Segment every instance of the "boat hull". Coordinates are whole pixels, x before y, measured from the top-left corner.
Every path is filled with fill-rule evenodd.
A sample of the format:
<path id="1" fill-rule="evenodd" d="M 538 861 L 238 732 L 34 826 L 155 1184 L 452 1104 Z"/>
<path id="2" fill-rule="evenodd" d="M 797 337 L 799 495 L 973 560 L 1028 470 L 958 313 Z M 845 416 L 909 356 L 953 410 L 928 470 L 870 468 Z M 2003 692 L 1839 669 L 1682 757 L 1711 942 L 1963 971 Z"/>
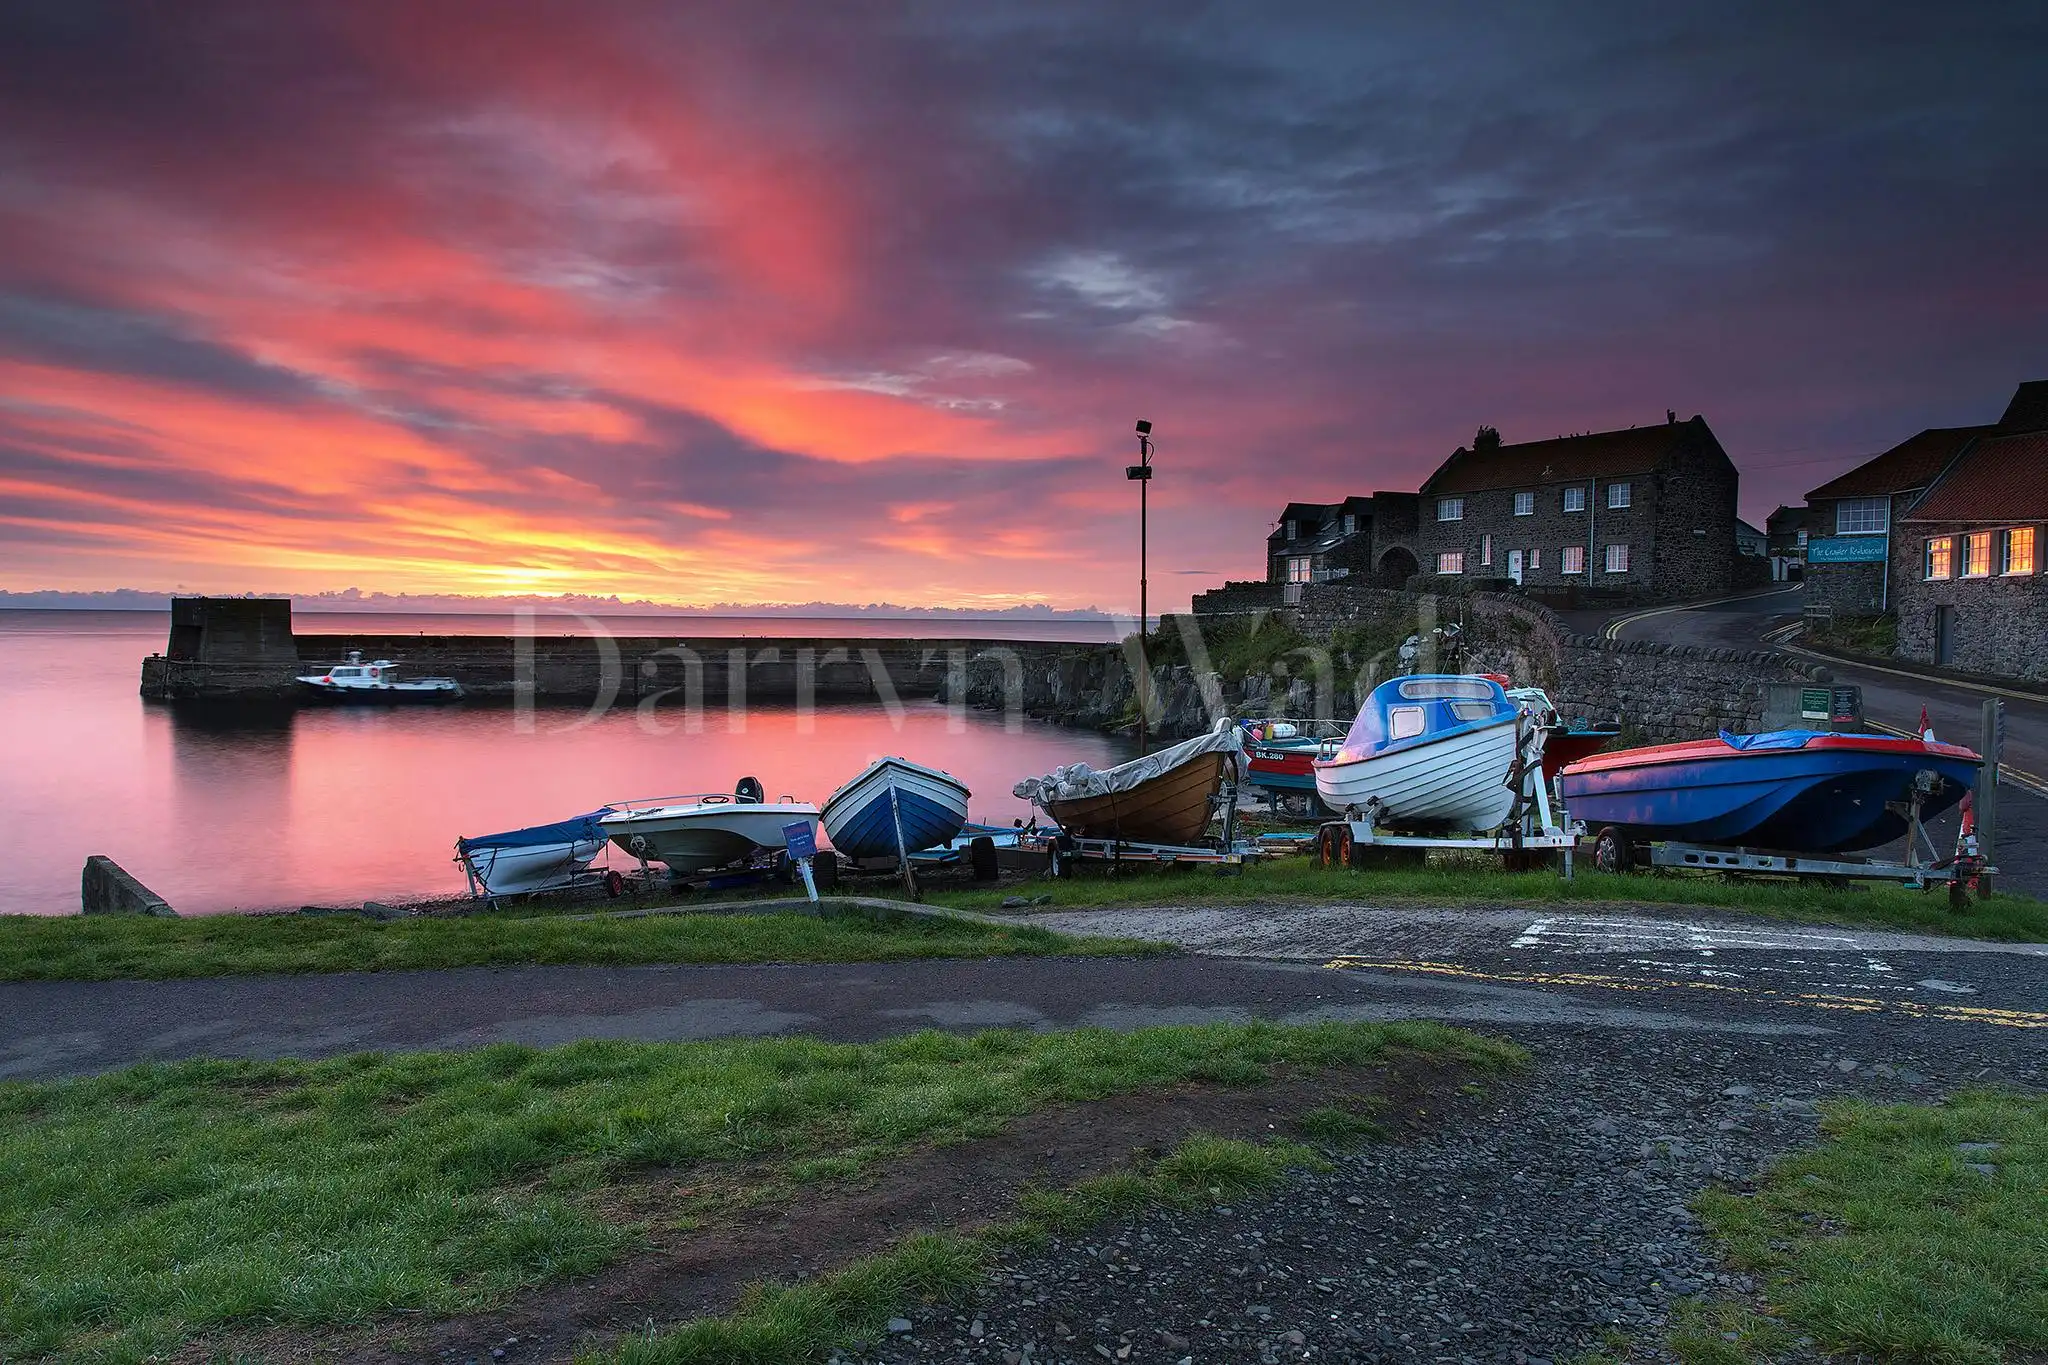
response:
<path id="1" fill-rule="evenodd" d="M 480 848 L 464 853 L 463 859 L 481 887 L 490 895 L 510 895 L 557 889 L 575 880 L 606 847 L 608 840 L 601 837 L 551 844 L 514 847 Z"/>
<path id="2" fill-rule="evenodd" d="M 723 803 L 624 811 L 604 818 L 601 824 L 611 841 L 633 857 L 666 864 L 674 872 L 690 872 L 726 866 L 784 846 L 783 825 L 816 819 L 819 809 L 804 803 Z"/>
<path id="3" fill-rule="evenodd" d="M 1886 806 L 1907 799 L 1919 771 L 1931 770 L 1944 779 L 1939 789 L 1922 801 L 1922 818 L 1935 816 L 1955 805 L 1975 783 L 1982 764 L 1969 750 L 1917 741 L 1855 736 L 1821 736 L 1802 749 L 1738 750 L 1713 741 L 1604 754 L 1566 769 L 1559 784 L 1571 815 L 1595 829 L 1609 825 L 1638 837 L 1814 853 L 1846 852 L 1879 847 L 1904 835 L 1908 818 Z"/>
<path id="4" fill-rule="evenodd" d="M 1234 757 L 1229 751 L 1204 754 L 1123 791 L 1074 798 L 1046 800 L 1043 808 L 1072 837 L 1187 846 L 1199 842 L 1210 824 L 1214 799 L 1231 773 Z"/>
<path id="5" fill-rule="evenodd" d="M 330 703 L 382 705 L 447 703 L 461 700 L 463 693 L 459 685 L 428 685 L 407 683 L 373 686 L 343 686 L 315 679 L 299 678 L 300 695 Z"/>
<path id="6" fill-rule="evenodd" d="M 967 819 L 969 788 L 944 772 L 896 758 L 879 759 L 825 802 L 819 814 L 826 836 L 836 851 L 855 859 L 894 857 L 900 852 L 916 852 L 946 844 L 959 834 Z M 900 818 L 902 841 L 899 849 L 897 830 Z"/>
<path id="7" fill-rule="evenodd" d="M 1518 733 L 1516 718 L 1510 714 L 1484 726 L 1449 735 L 1439 740 L 1359 758 L 1342 755 L 1313 763 L 1317 793 L 1333 812 L 1363 811 L 1376 800 L 1380 822 L 1390 827 L 1443 828 L 1484 832 L 1498 827 L 1511 813 L 1516 796 L 1508 784 L 1515 758 Z"/>

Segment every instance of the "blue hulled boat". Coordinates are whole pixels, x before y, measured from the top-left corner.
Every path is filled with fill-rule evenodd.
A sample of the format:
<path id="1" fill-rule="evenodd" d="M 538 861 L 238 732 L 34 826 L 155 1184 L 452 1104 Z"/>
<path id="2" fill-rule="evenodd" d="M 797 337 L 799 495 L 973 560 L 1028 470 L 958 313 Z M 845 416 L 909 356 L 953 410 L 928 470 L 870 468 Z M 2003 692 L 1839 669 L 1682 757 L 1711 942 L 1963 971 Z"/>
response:
<path id="1" fill-rule="evenodd" d="M 946 844 L 957 836 L 966 822 L 969 789 L 949 774 L 894 756 L 878 758 L 824 802 L 819 818 L 834 849 L 854 859 L 894 857 Z"/>
<path id="2" fill-rule="evenodd" d="M 1897 807 L 1912 795 L 1919 773 L 1932 772 L 1940 781 L 1922 784 L 1921 815 L 1928 819 L 1954 806 L 1976 784 L 1982 761 L 1972 750 L 1928 740 L 1860 734 L 1783 731 L 1752 735 L 1721 733 L 1718 738 L 1599 754 L 1565 767 L 1559 783 L 1571 816 L 1593 829 L 1611 827 L 1627 836 L 1820 854 L 1868 849 L 1891 842 L 1907 832 L 1907 818 Z"/>

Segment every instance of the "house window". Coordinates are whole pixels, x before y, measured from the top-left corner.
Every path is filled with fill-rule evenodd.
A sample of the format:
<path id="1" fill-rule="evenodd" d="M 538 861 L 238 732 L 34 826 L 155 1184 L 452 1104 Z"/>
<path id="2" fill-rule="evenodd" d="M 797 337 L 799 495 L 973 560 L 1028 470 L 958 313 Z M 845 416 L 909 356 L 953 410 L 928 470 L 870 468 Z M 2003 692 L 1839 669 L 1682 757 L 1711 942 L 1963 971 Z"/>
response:
<path id="1" fill-rule="evenodd" d="M 1514 496 L 1513 510 L 1515 516 L 1529 516 L 1534 514 L 1535 506 L 1535 492 L 1516 492 Z"/>
<path id="2" fill-rule="evenodd" d="M 1342 518 L 1342 534 L 1349 535 L 1356 532 L 1356 514 L 1344 514 Z"/>
<path id="3" fill-rule="evenodd" d="M 1625 509 L 1631 507 L 1632 486 L 1629 481 L 1611 482 L 1608 488 L 1606 506 L 1611 509 Z"/>
<path id="4" fill-rule="evenodd" d="M 1442 574 L 1463 574 L 1465 554 L 1461 551 L 1440 552 L 1437 561 L 1437 573 Z"/>
<path id="5" fill-rule="evenodd" d="M 1983 577 L 1991 574 L 1991 546 L 1992 534 L 1987 531 L 1968 534 L 1965 538 L 1966 544 L 1965 562 L 1963 572 L 1963 577 Z"/>
<path id="6" fill-rule="evenodd" d="M 1929 580 L 1944 580 L 1951 577 L 1952 540 L 1944 537 L 1927 540 L 1925 550 L 1925 578 Z"/>
<path id="7" fill-rule="evenodd" d="M 1541 569 L 1541 548 L 1531 548 L 1528 553 L 1527 567 L 1531 570 Z"/>
<path id="8" fill-rule="evenodd" d="M 1586 504 L 1586 489 L 1574 486 L 1563 489 L 1563 511 L 1567 513 L 1584 512 Z"/>
<path id="9" fill-rule="evenodd" d="M 1490 566 L 1493 562 L 1493 539 L 1491 534 L 1483 534 L 1481 545 L 1481 566 Z"/>
<path id="10" fill-rule="evenodd" d="M 1312 581 L 1312 556 L 1295 556 L 1288 559 L 1288 582 L 1293 583 L 1307 583 Z"/>
<path id="11" fill-rule="evenodd" d="M 1567 575 L 1583 574 L 1585 570 L 1586 549 L 1582 546 L 1573 545 L 1563 547 L 1561 553 L 1560 572 Z"/>
<path id="12" fill-rule="evenodd" d="M 1611 544 L 1605 547 L 1605 572 L 1610 574 L 1627 573 L 1629 569 L 1629 546 L 1625 544 Z"/>
<path id="13" fill-rule="evenodd" d="M 1807 545 L 1809 532 L 1803 529 L 1796 532 L 1796 546 L 1803 550 Z"/>
<path id="14" fill-rule="evenodd" d="M 2008 529 L 2002 533 L 2001 573 L 2008 575 L 2032 574 L 2036 569 L 2035 548 L 2035 527 Z"/>
<path id="15" fill-rule="evenodd" d="M 1886 497 L 1843 499 L 1836 503 L 1836 535 L 1884 534 L 1887 530 L 1889 506 Z"/>
<path id="16" fill-rule="evenodd" d="M 1298 539 L 1298 522 L 1292 519 L 1285 521 L 1285 540 L 1292 541 Z"/>
<path id="17" fill-rule="evenodd" d="M 1464 515 L 1464 500 L 1461 496 L 1438 499 L 1438 519 L 1445 522 L 1462 520 Z"/>

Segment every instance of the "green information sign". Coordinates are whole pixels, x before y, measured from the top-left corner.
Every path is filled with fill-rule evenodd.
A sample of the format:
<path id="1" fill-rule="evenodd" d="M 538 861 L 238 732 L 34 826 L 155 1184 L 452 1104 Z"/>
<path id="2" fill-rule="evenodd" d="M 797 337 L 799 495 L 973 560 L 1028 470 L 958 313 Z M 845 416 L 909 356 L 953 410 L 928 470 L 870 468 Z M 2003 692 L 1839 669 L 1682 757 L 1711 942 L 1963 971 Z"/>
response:
<path id="1" fill-rule="evenodd" d="M 1832 694 L 1830 689 L 1825 687 L 1802 688 L 1800 696 L 1800 714 L 1802 719 L 1826 721 L 1831 719 L 1831 710 Z"/>

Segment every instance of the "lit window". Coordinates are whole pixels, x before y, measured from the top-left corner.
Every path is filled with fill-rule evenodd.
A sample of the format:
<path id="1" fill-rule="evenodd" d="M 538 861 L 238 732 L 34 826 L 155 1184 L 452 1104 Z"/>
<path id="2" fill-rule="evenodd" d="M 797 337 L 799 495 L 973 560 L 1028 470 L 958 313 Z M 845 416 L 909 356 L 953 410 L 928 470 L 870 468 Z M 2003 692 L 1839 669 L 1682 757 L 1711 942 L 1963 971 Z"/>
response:
<path id="1" fill-rule="evenodd" d="M 1629 572 L 1629 546 L 1625 544 L 1611 544 L 1605 547 L 1605 572 L 1612 574 Z"/>
<path id="2" fill-rule="evenodd" d="M 1966 551 L 1963 576 L 1968 577 L 1988 576 L 1991 571 L 1991 532 L 1969 533 L 1966 537 Z"/>
<path id="3" fill-rule="evenodd" d="M 1560 569 L 1561 573 L 1568 575 L 1585 573 L 1586 547 L 1573 545 L 1563 547 L 1561 553 Z"/>
<path id="4" fill-rule="evenodd" d="M 1528 516 L 1534 514 L 1535 506 L 1535 492 L 1517 492 L 1514 496 L 1514 516 Z"/>
<path id="5" fill-rule="evenodd" d="M 1585 511 L 1586 501 L 1586 489 L 1574 486 L 1565 488 L 1563 492 L 1563 511 L 1569 513 Z"/>
<path id="6" fill-rule="evenodd" d="M 1481 546 L 1481 566 L 1490 566 L 1493 562 L 1493 539 L 1491 534 L 1483 534 Z"/>
<path id="7" fill-rule="evenodd" d="M 1442 574 L 1463 574 L 1465 556 L 1463 551 L 1440 552 L 1437 562 L 1437 573 Z"/>
<path id="8" fill-rule="evenodd" d="M 1927 540 L 1925 552 L 1925 577 L 1929 580 L 1944 580 L 1951 577 L 1952 567 L 1952 540 L 1947 537 Z"/>
<path id="9" fill-rule="evenodd" d="M 2013 528 L 2002 533 L 2002 573 L 2010 575 L 2031 574 L 2036 569 L 2035 548 L 2035 527 Z"/>
<path id="10" fill-rule="evenodd" d="M 1532 548 L 1528 553 L 1528 568 L 1532 570 L 1541 569 L 1541 553 L 1540 548 Z"/>
<path id="11" fill-rule="evenodd" d="M 1611 509 L 1625 509 L 1631 506 L 1632 487 L 1631 483 L 1625 481 L 1611 483 L 1608 488 L 1606 506 Z"/>
<path id="12" fill-rule="evenodd" d="M 1292 583 L 1307 583 L 1312 581 L 1312 558 L 1307 556 L 1299 556 L 1288 559 L 1288 581 Z"/>
<path id="13" fill-rule="evenodd" d="M 1839 500 L 1836 505 L 1836 535 L 1883 534 L 1888 528 L 1888 500 L 1882 497 Z"/>
<path id="14" fill-rule="evenodd" d="M 1464 499 L 1460 497 L 1440 498 L 1438 505 L 1438 521 L 1455 521 L 1464 519 Z"/>

